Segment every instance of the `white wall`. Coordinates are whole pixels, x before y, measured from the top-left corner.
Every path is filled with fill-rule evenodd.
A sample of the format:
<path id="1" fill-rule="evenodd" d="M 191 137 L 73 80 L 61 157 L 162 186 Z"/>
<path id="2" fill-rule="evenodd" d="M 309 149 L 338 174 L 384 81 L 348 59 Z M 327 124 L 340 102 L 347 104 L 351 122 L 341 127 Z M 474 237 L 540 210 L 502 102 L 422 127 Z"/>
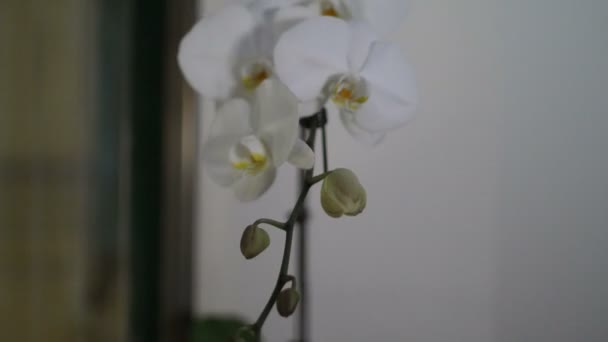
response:
<path id="1" fill-rule="evenodd" d="M 313 341 L 465 341 L 469 342 L 508 341 L 608 341 L 608 111 L 608 0 L 514 0 L 508 1 L 466 0 L 414 0 L 411 14 L 395 38 L 404 47 L 417 71 L 422 104 L 416 120 L 409 126 L 393 133 L 385 143 L 374 149 L 363 148 L 349 138 L 336 119 L 330 121 L 330 165 L 354 169 L 368 190 L 368 207 L 361 217 L 336 220 L 325 217 L 318 204 L 318 189 L 312 191 L 311 202 L 315 214 L 312 221 Z M 241 205 L 202 175 L 199 221 L 196 289 L 196 306 L 200 313 L 234 311 L 253 319 L 264 304 L 275 280 L 282 247 L 282 233 L 272 234 L 273 246 L 255 261 L 244 261 L 237 250 L 242 229 L 259 216 L 282 217 L 295 197 L 295 173 L 287 166 L 271 192 L 254 204 Z M 269 341 L 286 341 L 291 334 L 293 320 L 285 320 L 272 313 L 265 330 Z M 217 8 L 222 1 L 208 1 L 210 8 Z"/>

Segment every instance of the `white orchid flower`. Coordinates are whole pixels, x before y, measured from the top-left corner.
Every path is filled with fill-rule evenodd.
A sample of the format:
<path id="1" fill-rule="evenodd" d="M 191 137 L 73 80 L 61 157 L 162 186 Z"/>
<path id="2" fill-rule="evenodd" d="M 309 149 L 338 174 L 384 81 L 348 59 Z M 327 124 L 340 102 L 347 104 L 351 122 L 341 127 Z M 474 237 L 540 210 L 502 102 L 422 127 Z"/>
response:
<path id="1" fill-rule="evenodd" d="M 219 109 L 210 131 L 210 137 L 204 146 L 202 151 L 203 165 L 213 181 L 222 186 L 232 187 L 238 199 L 242 201 L 251 201 L 261 196 L 274 182 L 277 168 L 287 161 L 299 168 L 308 169 L 314 165 L 314 153 L 305 143 L 297 138 L 299 130 L 298 125 L 297 100 L 278 79 L 269 79 L 258 85 L 251 103 L 241 98 L 234 98 L 225 102 Z"/>
<path id="2" fill-rule="evenodd" d="M 298 24 L 283 34 L 274 49 L 275 73 L 302 102 L 308 102 L 320 98 L 327 100 L 339 108 L 344 125 L 355 138 L 363 138 L 371 143 L 379 141 L 385 132 L 404 124 L 411 118 L 416 106 L 417 98 L 413 72 L 397 45 L 379 40 L 366 25 L 359 22 L 348 22 L 330 17 L 315 17 Z"/>
<path id="3" fill-rule="evenodd" d="M 178 52 L 178 62 L 185 77 L 192 87 L 201 94 L 213 99 L 223 100 L 237 96 L 248 96 L 265 80 L 272 76 L 272 52 L 277 36 L 268 20 L 263 14 L 250 10 L 245 5 L 233 4 L 222 9 L 218 12 L 200 20 L 182 40 Z"/>
<path id="4" fill-rule="evenodd" d="M 280 16 L 292 16 L 308 17 L 321 15 L 337 17 L 349 21 L 353 20 L 366 22 L 373 30 L 383 36 L 396 30 L 404 19 L 408 11 L 409 5 L 409 0 L 295 0 L 241 0 L 252 6 L 261 9 L 266 9 L 281 8 Z"/>

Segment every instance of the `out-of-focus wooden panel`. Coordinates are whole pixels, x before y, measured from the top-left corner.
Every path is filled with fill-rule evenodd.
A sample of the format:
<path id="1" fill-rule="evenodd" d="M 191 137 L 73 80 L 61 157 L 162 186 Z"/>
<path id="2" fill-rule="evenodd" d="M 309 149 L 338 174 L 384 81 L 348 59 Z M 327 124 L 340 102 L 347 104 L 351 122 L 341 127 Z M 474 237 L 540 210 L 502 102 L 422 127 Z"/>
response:
<path id="1" fill-rule="evenodd" d="M 95 35 L 93 22 L 93 1 L 69 0 L 2 0 L 0 4 L 0 154 L 0 341 L 62 341 L 119 341 L 125 320 L 124 289 L 117 288 L 101 312 L 90 312 L 84 302 L 87 271 L 85 240 L 89 194 L 86 171 L 91 145 L 93 108 L 91 67 Z"/>

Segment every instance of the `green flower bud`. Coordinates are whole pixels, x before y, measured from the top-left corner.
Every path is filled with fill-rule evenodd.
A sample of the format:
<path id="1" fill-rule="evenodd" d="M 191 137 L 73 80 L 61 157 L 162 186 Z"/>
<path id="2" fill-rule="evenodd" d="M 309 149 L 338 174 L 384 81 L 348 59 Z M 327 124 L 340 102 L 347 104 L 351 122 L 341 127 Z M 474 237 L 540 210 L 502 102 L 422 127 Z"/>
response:
<path id="1" fill-rule="evenodd" d="M 351 170 L 340 168 L 330 172 L 326 177 L 323 182 L 321 190 L 321 204 L 326 213 L 330 216 L 336 218 L 343 216 L 341 215 L 353 216 L 357 215 L 363 211 L 366 205 L 366 194 L 365 190 L 359 182 L 357 177 Z"/>
<path id="2" fill-rule="evenodd" d="M 289 288 L 282 291 L 278 296 L 276 303 L 277 310 L 279 314 L 283 317 L 288 317 L 294 313 L 296 309 L 300 299 L 300 295 L 296 289 L 292 288 Z"/>
<path id="3" fill-rule="evenodd" d="M 255 341 L 256 334 L 255 333 L 251 328 L 250 326 L 245 326 L 240 328 L 239 328 L 236 333 L 229 341 L 232 342 L 240 342 Z"/>
<path id="4" fill-rule="evenodd" d="M 270 239 L 268 233 L 261 228 L 250 225 L 245 230 L 243 233 L 240 244 L 241 254 L 247 259 L 251 259 L 255 257 L 264 251 L 268 247 L 270 243 Z"/>

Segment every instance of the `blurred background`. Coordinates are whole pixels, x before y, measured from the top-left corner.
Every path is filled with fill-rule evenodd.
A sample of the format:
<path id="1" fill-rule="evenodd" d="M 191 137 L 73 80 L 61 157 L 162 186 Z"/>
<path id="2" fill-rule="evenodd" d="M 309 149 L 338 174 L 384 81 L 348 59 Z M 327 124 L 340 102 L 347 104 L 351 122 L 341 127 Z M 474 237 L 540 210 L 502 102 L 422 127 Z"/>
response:
<path id="1" fill-rule="evenodd" d="M 186 340 L 191 322 L 191 226 L 196 125 L 193 95 L 183 83 L 175 62 L 176 48 L 180 38 L 194 22 L 195 1 L 81 0 L 40 1 L 36 0 L 1 0 L 0 5 L 0 206 L 0 341 L 166 341 Z"/>
<path id="2" fill-rule="evenodd" d="M 350 138 L 336 119 L 329 117 L 329 167 L 346 167 L 355 171 L 368 191 L 368 209 L 357 218 L 334 220 L 321 212 L 316 189 L 311 192 L 309 237 L 310 341 L 459 341 L 602 342 L 608 340 L 608 69 L 608 3 L 602 0 L 486 1 L 411 0 L 411 11 L 400 30 L 390 37 L 402 46 L 417 73 L 421 104 L 416 119 L 375 148 L 363 147 Z M 274 284 L 282 247 L 280 232 L 271 232 L 272 246 L 252 262 L 242 259 L 238 246 L 243 227 L 260 217 L 284 217 L 298 190 L 295 170 L 285 167 L 270 192 L 254 204 L 240 204 L 209 180 L 199 166 L 198 150 L 214 111 L 211 102 L 197 100 L 182 79 L 175 62 L 176 45 L 197 17 L 218 10 L 226 1 L 112 0 L 0 0 L 0 296 L 0 341 L 186 341 L 192 333 L 201 341 L 213 341 L 192 329 L 205 317 L 238 317 L 247 321 L 255 320 Z M 298 337 L 297 319 L 284 320 L 272 311 L 264 331 L 267 341 L 290 341 Z"/>

